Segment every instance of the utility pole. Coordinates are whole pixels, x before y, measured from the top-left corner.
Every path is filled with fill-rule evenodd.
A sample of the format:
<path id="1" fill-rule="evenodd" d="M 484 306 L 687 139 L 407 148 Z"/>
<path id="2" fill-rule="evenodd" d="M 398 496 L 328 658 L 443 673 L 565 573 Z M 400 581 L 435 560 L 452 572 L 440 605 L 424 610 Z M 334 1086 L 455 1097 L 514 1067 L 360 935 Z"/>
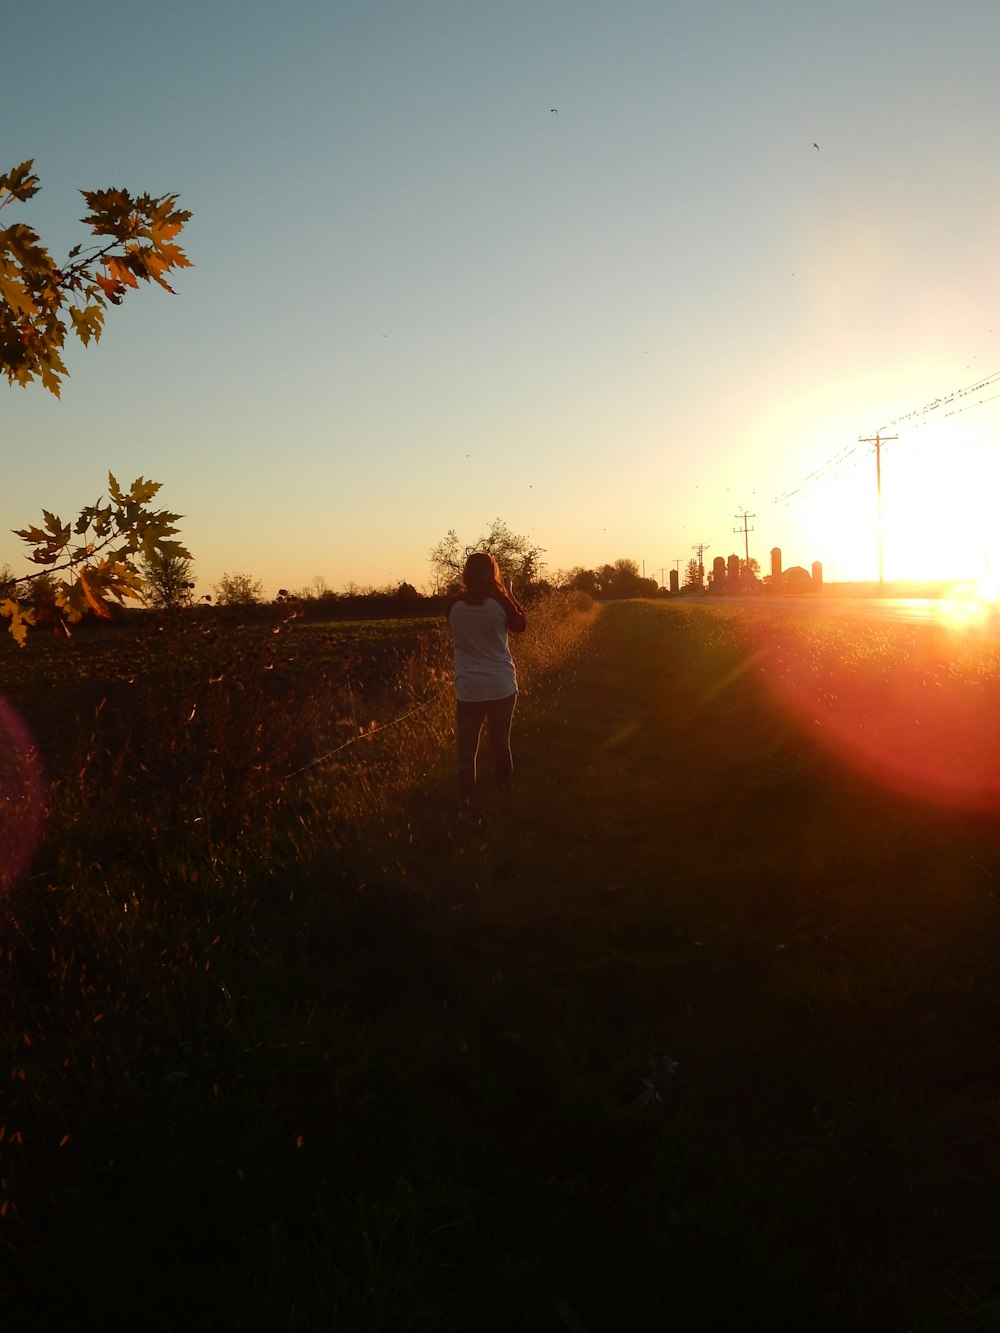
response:
<path id="1" fill-rule="evenodd" d="M 711 548 L 707 545 L 702 543 L 692 546 L 692 550 L 697 552 L 698 558 L 699 581 L 701 586 L 704 587 L 704 572 L 703 555 L 704 551 Z"/>
<path id="2" fill-rule="evenodd" d="M 877 487 L 878 560 L 879 580 L 880 589 L 884 586 L 883 563 L 883 533 L 881 487 L 880 450 L 883 443 L 898 439 L 896 435 L 882 437 L 877 430 L 875 437 L 859 437 L 859 442 L 875 444 Z"/>
<path id="3" fill-rule="evenodd" d="M 749 562 L 748 533 L 754 529 L 748 528 L 747 523 L 748 518 L 756 518 L 755 514 L 742 513 L 734 516 L 738 519 L 742 519 L 743 524 L 742 529 L 738 527 L 733 529 L 734 533 L 743 532 L 745 540 L 745 568 L 748 568 Z"/>
<path id="4" fill-rule="evenodd" d="M 664 577 L 665 567 L 660 567 L 660 583 L 661 589 L 664 585 Z"/>

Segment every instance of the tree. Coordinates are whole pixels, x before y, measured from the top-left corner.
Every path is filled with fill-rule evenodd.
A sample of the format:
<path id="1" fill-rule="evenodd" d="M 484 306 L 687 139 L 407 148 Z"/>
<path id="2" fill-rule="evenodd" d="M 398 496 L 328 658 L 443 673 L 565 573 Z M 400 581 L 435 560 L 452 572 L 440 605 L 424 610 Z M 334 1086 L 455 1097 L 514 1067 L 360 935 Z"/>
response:
<path id="1" fill-rule="evenodd" d="M 67 332 L 66 316 L 84 346 L 101 338 L 107 304 L 119 305 L 127 290 L 142 282 L 153 282 L 172 293 L 164 275 L 176 268 L 190 267 L 190 262 L 175 240 L 191 214 L 176 207 L 177 195 L 132 196 L 120 188 L 81 192 L 90 212 L 81 220 L 99 241 L 86 251 L 78 244 L 71 249 L 64 264 L 58 265 L 33 229 L 20 222 L 0 230 L 0 367 L 10 383 L 25 386 L 37 377 L 48 390 L 59 397 L 62 377 L 69 374 L 61 357 Z M 25 203 L 40 191 L 31 158 L 0 177 L 0 211 L 15 201 Z"/>
<path id="2" fill-rule="evenodd" d="M 691 588 L 703 588 L 703 580 L 702 571 L 698 561 L 693 557 L 687 561 L 684 586 Z"/>
<path id="3" fill-rule="evenodd" d="M 145 600 L 140 562 L 160 555 L 190 559 L 187 549 L 173 539 L 179 514 L 148 508 L 161 484 L 139 477 L 128 492 L 122 490 L 113 474 L 108 473 L 109 501 L 84 507 L 72 527 L 47 510 L 43 512 L 44 527 L 32 526 L 15 532 L 32 550 L 27 559 L 43 567 L 42 571 L 15 579 L 0 602 L 0 616 L 10 620 L 10 633 L 24 647 L 28 625 L 43 620 L 52 622 L 55 628 L 68 636 L 72 626 L 90 611 L 104 619 L 111 619 L 110 601 Z"/>
<path id="4" fill-rule="evenodd" d="M 463 546 L 453 529 L 429 553 L 436 591 L 443 592 L 460 584 L 464 565 L 468 555 L 475 551 L 486 551 L 496 559 L 504 576 L 521 593 L 536 580 L 542 567 L 543 548 L 534 545 L 526 536 L 514 534 L 500 518 L 493 521 L 488 532 L 471 545 Z"/>
<path id="5" fill-rule="evenodd" d="M 151 605 L 159 609 L 172 610 L 190 603 L 194 587 L 192 576 L 193 568 L 191 559 L 172 551 L 157 550 L 142 559 L 142 569 L 147 599 Z"/>
<path id="6" fill-rule="evenodd" d="M 244 572 L 224 573 L 218 584 L 214 585 L 217 603 L 222 606 L 251 606 L 259 604 L 263 596 L 262 584 Z"/>
<path id="7" fill-rule="evenodd" d="M 577 566 L 569 570 L 559 585 L 569 590 L 575 590 L 583 592 L 595 597 L 601 590 L 600 578 L 597 572 Z"/>

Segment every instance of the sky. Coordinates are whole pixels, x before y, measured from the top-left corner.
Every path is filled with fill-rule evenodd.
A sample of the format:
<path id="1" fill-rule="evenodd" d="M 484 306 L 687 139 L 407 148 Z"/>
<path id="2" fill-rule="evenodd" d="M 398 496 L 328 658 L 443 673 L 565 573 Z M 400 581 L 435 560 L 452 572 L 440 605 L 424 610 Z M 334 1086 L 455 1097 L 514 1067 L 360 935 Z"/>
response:
<path id="1" fill-rule="evenodd" d="M 430 584 L 429 550 L 452 528 L 470 545 L 498 518 L 542 548 L 550 571 L 631 559 L 660 581 L 701 547 L 705 559 L 749 552 L 767 572 L 774 546 L 787 566 L 821 561 L 827 582 L 878 577 L 876 449 L 860 437 L 897 436 L 879 447 L 885 578 L 975 578 L 1000 574 L 1000 452 L 1000 100 L 995 93 L 1000 7 L 995 0 L 702 0 L 532 0 L 285 1 L 34 0 L 28 21 L 5 28 L 0 113 L 5 170 L 33 157 L 43 191 L 0 217 L 32 224 L 58 257 L 86 236 L 82 188 L 176 195 L 193 216 L 179 239 L 194 266 L 173 279 L 176 295 L 145 289 L 110 311 L 98 346 L 68 345 L 63 397 L 0 383 L 4 476 L 0 560 L 28 573 L 16 529 L 53 510 L 66 521 L 106 492 L 109 470 L 125 485 L 140 475 L 163 483 L 156 503 L 179 514 L 201 594 L 234 571 L 259 579 L 267 596 L 321 579 L 331 588 Z"/>

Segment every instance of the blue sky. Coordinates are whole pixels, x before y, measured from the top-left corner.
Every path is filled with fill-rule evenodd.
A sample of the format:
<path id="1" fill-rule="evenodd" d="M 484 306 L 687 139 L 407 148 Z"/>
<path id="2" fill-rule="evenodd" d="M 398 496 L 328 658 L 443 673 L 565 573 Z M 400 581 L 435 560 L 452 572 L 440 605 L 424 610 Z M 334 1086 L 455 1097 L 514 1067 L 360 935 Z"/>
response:
<path id="1" fill-rule="evenodd" d="M 4 531 L 37 520 L 43 505 L 68 518 L 103 491 L 107 472 L 162 481 L 161 503 L 180 512 L 202 592 L 229 570 L 253 574 L 269 594 L 323 577 L 332 587 L 428 581 L 428 549 L 451 528 L 471 542 L 498 516 L 545 548 L 552 569 L 632 557 L 658 576 L 703 542 L 707 559 L 743 549 L 737 514 L 751 512 L 750 552 L 766 567 L 776 544 L 789 564 L 821 560 L 830 579 L 875 577 L 875 457 L 855 441 L 883 426 L 900 437 L 882 451 L 886 576 L 954 577 L 1000 571 L 994 514 L 1000 381 L 921 414 L 918 408 L 1000 373 L 1000 189 L 994 169 L 1000 114 L 995 84 L 1000 8 L 993 0 L 918 2 L 520 3 L 133 3 L 36 0 L 28 20 L 6 32 L 0 103 L 5 168 L 33 156 L 44 190 L 28 206 L 3 214 L 32 223 L 58 254 L 83 237 L 81 188 L 176 192 L 193 217 L 181 238 L 195 267 L 176 277 L 177 296 L 142 291 L 111 312 L 97 348 L 71 347 L 63 397 L 0 385 L 5 460 Z M 0 535 L 0 560 L 24 567 L 18 540 Z"/>

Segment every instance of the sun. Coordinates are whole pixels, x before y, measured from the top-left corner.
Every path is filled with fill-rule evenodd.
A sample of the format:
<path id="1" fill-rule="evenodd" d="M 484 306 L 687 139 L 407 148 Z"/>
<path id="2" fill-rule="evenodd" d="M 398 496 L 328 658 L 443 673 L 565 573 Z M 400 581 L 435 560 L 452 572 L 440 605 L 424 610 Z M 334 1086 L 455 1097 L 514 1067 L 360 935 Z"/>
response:
<path id="1" fill-rule="evenodd" d="M 992 511 L 1000 486 L 1000 445 L 988 423 L 943 422 L 931 428 L 899 429 L 898 439 L 881 442 L 877 455 L 873 443 L 863 442 L 849 454 L 846 465 L 806 487 L 786 513 L 781 546 L 785 565 L 821 562 L 827 582 L 876 582 L 881 574 L 886 584 L 963 582 L 982 586 L 988 601 L 991 582 L 1000 576 L 1000 528 Z"/>
<path id="2" fill-rule="evenodd" d="M 882 551 L 886 580 L 963 580 L 978 584 L 989 581 L 1000 568 L 992 507 L 1000 480 L 1000 453 L 991 442 L 955 427 L 951 431 L 937 430 L 932 438 L 907 447 L 905 440 L 884 450 L 882 465 Z"/>

